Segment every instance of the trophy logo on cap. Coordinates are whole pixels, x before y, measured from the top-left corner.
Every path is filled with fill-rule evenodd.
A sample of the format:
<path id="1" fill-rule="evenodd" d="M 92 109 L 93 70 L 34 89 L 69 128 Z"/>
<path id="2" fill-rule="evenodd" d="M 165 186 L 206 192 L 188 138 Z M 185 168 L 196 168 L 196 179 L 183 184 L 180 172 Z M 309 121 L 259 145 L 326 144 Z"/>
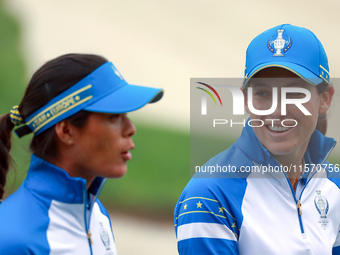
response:
<path id="1" fill-rule="evenodd" d="M 284 54 L 283 53 L 287 51 L 291 46 L 292 45 L 292 41 L 287 35 L 288 39 L 289 40 L 285 40 L 283 37 L 283 35 L 284 29 L 278 29 L 277 32 L 277 38 L 274 40 L 270 40 L 273 38 L 270 38 L 267 45 L 269 49 L 272 53 L 274 53 L 273 56 L 284 56 Z M 275 53 L 273 52 L 275 51 Z"/>

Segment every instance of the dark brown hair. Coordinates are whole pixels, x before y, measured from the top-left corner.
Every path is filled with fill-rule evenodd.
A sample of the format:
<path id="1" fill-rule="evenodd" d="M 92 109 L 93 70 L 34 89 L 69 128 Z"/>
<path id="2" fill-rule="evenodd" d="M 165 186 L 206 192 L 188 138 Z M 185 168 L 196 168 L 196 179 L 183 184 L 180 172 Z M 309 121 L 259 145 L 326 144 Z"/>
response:
<path id="1" fill-rule="evenodd" d="M 323 114 L 319 114 L 317 123 L 316 128 L 318 130 L 323 134 L 325 135 L 327 131 L 328 122 L 327 119 L 327 114 L 325 113 L 321 113 Z M 320 96 L 328 87 L 328 86 L 332 86 L 325 82 L 320 83 L 322 84 L 317 85 L 317 91 Z"/>
<path id="2" fill-rule="evenodd" d="M 24 96 L 19 106 L 20 115 L 24 119 L 43 106 L 56 96 L 76 83 L 85 77 L 108 60 L 100 56 L 89 54 L 66 54 L 49 61 L 36 71 L 32 77 L 25 92 Z M 0 117 L 0 200 L 3 196 L 7 173 L 11 165 L 12 160 L 10 155 L 11 143 L 11 135 L 14 125 L 11 121 L 9 113 Z M 55 132 L 54 126 L 38 135 L 33 137 L 30 147 L 33 153 L 40 157 L 45 159 L 54 158 L 58 155 L 57 147 L 55 143 Z M 81 111 L 68 118 L 72 124 L 78 127 L 82 127 L 86 122 L 89 112 Z"/>

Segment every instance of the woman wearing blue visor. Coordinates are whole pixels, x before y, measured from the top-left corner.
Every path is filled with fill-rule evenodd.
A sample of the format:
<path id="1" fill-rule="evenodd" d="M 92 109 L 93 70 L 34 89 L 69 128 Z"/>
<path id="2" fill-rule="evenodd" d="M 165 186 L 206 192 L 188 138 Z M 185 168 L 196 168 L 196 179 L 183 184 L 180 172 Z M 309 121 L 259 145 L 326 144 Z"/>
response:
<path id="1" fill-rule="evenodd" d="M 232 172 L 222 172 L 208 176 L 203 173 L 196 173 L 184 190 L 176 206 L 175 213 L 175 225 L 178 242 L 178 250 L 181 255 L 201 255 L 224 254 L 259 255 L 276 254 L 303 255 L 340 254 L 340 182 L 339 165 L 326 162 L 336 143 L 333 138 L 326 137 L 327 121 L 325 116 L 331 104 L 335 88 L 330 83 L 328 61 L 323 46 L 315 35 L 308 29 L 287 24 L 283 24 L 272 28 L 255 37 L 249 45 L 246 54 L 246 65 L 243 89 L 245 97 L 245 107 L 249 116 L 241 135 L 231 147 L 209 160 L 204 166 L 231 166 L 236 170 Z"/>
<path id="2" fill-rule="evenodd" d="M 162 89 L 139 86 L 128 84 L 112 63 L 100 56 L 83 54 L 68 54 L 49 61 L 36 72 L 31 79 L 19 106 L 14 106 L 10 113 L 0 117 L 0 197 L 3 196 L 7 173 L 10 165 L 11 131 L 18 126 L 15 131 L 19 138 L 30 133 L 34 134 L 30 147 L 33 153 L 27 177 L 19 189 L 0 204 L 0 254 L 117 254 L 109 216 L 106 210 L 97 198 L 107 178 L 120 178 L 127 172 L 127 161 L 132 158 L 130 150 L 134 148 L 132 137 L 137 130 L 128 117 L 127 113 L 138 109 L 149 103 L 157 102 L 163 95 Z"/>

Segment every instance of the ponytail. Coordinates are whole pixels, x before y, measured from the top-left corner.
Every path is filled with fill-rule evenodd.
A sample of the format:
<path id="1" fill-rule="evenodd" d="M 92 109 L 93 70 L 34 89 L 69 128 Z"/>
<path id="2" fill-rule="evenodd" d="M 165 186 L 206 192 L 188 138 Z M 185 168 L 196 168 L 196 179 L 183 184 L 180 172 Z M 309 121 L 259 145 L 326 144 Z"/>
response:
<path id="1" fill-rule="evenodd" d="M 1 116 L 0 117 L 0 199 L 2 199 L 4 194 L 4 189 L 6 182 L 6 177 L 9 169 L 11 165 L 12 159 L 9 153 L 11 148 L 11 133 L 14 127 L 14 125 L 11 120 L 10 115 L 11 114 L 6 114 Z"/>
<path id="2" fill-rule="evenodd" d="M 0 201 L 4 194 L 4 187 L 6 183 L 6 175 L 13 162 L 9 153 L 11 146 L 11 133 L 15 126 L 19 126 L 24 124 L 24 120 L 34 112 L 46 104 L 55 97 L 88 75 L 101 65 L 108 61 L 101 56 L 89 54 L 67 54 L 49 61 L 34 73 L 29 83 L 24 96 L 18 107 L 14 106 L 9 114 L 0 116 Z M 55 141 L 55 132 L 53 126 L 40 134 L 33 137 L 30 147 L 33 153 L 39 157 L 48 160 L 48 159 L 57 158 L 58 154 L 57 147 Z M 84 126 L 90 113 L 85 111 L 81 111 L 68 118 L 72 124 L 78 127 Z"/>

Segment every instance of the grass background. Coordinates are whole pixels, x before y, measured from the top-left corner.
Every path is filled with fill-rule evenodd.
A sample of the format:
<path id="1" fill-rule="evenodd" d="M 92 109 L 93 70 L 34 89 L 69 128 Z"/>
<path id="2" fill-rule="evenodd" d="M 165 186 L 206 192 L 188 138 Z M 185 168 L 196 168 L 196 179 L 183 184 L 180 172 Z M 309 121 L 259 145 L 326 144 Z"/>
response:
<path id="1" fill-rule="evenodd" d="M 132 152 L 134 157 L 128 164 L 128 172 L 126 176 L 120 179 L 108 180 L 100 196 L 101 200 L 108 209 L 127 212 L 142 215 L 147 215 L 153 212 L 153 217 L 172 218 L 174 206 L 179 196 L 190 177 L 189 164 L 189 148 L 190 140 L 188 132 L 163 129 L 136 122 L 137 132 L 134 139 L 136 147 Z M 20 45 L 20 28 L 17 21 L 6 12 L 3 6 L 3 2 L 0 0 L 0 46 L 0 114 L 8 113 L 14 104 L 19 104 L 28 82 L 25 78 L 25 67 Z M 25 179 L 30 160 L 29 145 L 32 135 L 19 139 L 13 134 L 11 154 L 15 162 L 15 169 L 11 169 L 8 174 L 5 197 L 9 195 L 17 189 L 21 182 Z"/>
<path id="2" fill-rule="evenodd" d="M 198 156 L 197 165 L 202 165 L 212 156 L 229 146 L 235 138 L 223 140 L 211 137 L 201 136 L 200 144 L 204 144 L 205 150 L 200 150 L 197 144 L 192 143 L 190 148 L 190 133 L 156 127 L 136 122 L 137 132 L 134 138 L 136 147 L 133 151 L 133 160 L 128 163 L 128 172 L 125 178 L 109 180 L 101 193 L 100 198 L 106 207 L 110 210 L 150 217 L 164 219 L 172 219 L 173 209 L 181 192 L 190 178 L 190 149 L 195 151 Z M 25 68 L 20 45 L 20 28 L 16 20 L 7 13 L 3 7 L 3 2 L 0 0 L 0 97 L 0 114 L 8 113 L 12 106 L 19 103 L 24 93 L 25 86 L 28 82 L 25 78 Z M 16 163 L 15 170 L 10 170 L 6 187 L 6 196 L 14 192 L 25 178 L 30 160 L 29 143 L 33 135 L 19 139 L 13 135 L 13 146 L 11 153 Z M 336 162 L 334 155 L 329 161 Z"/>
<path id="3" fill-rule="evenodd" d="M 22 98 L 24 85 L 24 64 L 20 48 L 20 28 L 18 24 L 15 19 L 8 14 L 3 7 L 3 2 L 0 0 L 0 57 L 0 96 L 1 94 L 0 103 L 0 107 L 1 113 L 5 112 L 9 112 L 14 103 L 19 101 Z"/>

